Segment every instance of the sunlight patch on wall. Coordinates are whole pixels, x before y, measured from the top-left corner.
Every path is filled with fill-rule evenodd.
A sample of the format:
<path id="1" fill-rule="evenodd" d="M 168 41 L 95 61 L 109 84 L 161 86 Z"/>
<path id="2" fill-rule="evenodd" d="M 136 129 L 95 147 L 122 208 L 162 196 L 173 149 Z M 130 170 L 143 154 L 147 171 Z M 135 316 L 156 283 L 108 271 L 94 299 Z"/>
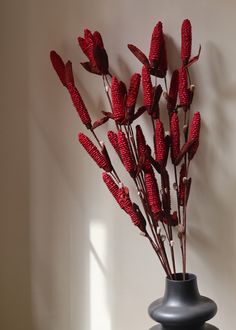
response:
<path id="1" fill-rule="evenodd" d="M 105 268 L 107 256 L 106 257 L 107 249 L 107 235 L 106 230 L 103 224 L 97 220 L 93 220 L 90 224 L 90 320 L 91 330 L 111 330 L 111 323 L 108 302 L 107 293 L 107 289 L 108 285 L 107 283 L 106 268 Z"/>

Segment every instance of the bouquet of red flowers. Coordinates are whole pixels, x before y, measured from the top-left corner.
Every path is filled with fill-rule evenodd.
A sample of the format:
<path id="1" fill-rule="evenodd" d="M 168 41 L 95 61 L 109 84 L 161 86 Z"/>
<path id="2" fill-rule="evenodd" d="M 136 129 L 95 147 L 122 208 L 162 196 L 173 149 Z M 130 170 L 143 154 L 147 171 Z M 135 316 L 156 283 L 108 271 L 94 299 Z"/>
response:
<path id="1" fill-rule="evenodd" d="M 89 61 L 81 63 L 84 69 L 101 77 L 110 109 L 109 111 L 102 111 L 102 117 L 93 123 L 78 89 L 75 84 L 71 61 L 64 62 L 55 51 L 51 51 L 51 62 L 61 81 L 68 91 L 74 106 L 82 122 L 89 131 L 91 138 L 83 133 L 78 134 L 79 142 L 95 162 L 103 171 L 102 176 L 104 182 L 118 204 L 129 216 L 134 225 L 138 227 L 144 237 L 148 239 L 159 259 L 169 279 L 174 279 L 176 274 L 174 240 L 173 229 L 177 227 L 177 234 L 182 257 L 183 271 L 183 280 L 186 273 L 186 245 L 187 205 L 192 180 L 189 176 L 190 163 L 198 149 L 201 120 L 199 111 L 192 114 L 191 107 L 194 94 L 194 86 L 191 81 L 189 67 L 199 59 L 200 49 L 197 56 L 191 58 L 192 36 L 191 22 L 187 19 L 183 21 L 181 32 L 181 67 L 171 73 L 169 87 L 167 82 L 168 66 L 166 46 L 162 23 L 158 22 L 153 31 L 151 39 L 150 49 L 148 58 L 137 46 L 129 44 L 128 48 L 142 64 L 141 74 L 135 73 L 131 76 L 128 90 L 124 82 L 111 74 L 108 57 L 100 33 L 96 31 L 92 33 L 88 28 L 84 32 L 84 37 L 78 37 L 78 43 Z M 140 198 L 140 205 L 132 201 L 128 188 L 120 178 L 105 145 L 97 135 L 96 129 L 108 121 L 114 121 L 114 129 L 107 132 L 108 139 L 134 183 Z M 148 146 L 141 125 L 134 126 L 134 122 L 142 115 L 149 116 L 153 134 L 153 146 Z M 168 130 L 164 129 L 163 116 L 163 111 L 167 111 L 168 116 Z M 143 104 L 137 106 L 137 99 L 142 84 Z M 169 171 L 172 165 L 174 182 L 170 182 Z M 172 209 L 171 198 L 176 198 L 176 210 Z M 160 104 L 161 99 L 165 99 L 164 108 Z M 173 188 L 174 194 L 170 194 Z"/>

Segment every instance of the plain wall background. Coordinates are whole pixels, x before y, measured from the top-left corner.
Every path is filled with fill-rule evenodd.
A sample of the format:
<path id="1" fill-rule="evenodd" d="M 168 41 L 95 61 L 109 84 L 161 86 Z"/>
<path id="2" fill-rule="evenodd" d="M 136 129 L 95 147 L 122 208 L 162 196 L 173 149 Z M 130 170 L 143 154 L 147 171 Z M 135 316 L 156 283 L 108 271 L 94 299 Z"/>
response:
<path id="1" fill-rule="evenodd" d="M 192 71 L 193 79 L 197 87 L 193 110 L 201 111 L 203 122 L 200 148 L 191 168 L 193 180 L 189 212 L 189 271 L 197 273 L 201 292 L 217 301 L 219 311 L 213 322 L 222 330 L 231 330 L 234 319 L 236 292 L 236 242 L 235 196 L 236 166 L 236 88 L 235 1 L 205 0 L 193 1 L 181 0 L 177 1 L 163 0 L 138 1 L 132 0 L 67 1 L 45 0 L 1 1 L 1 114 L 0 147 L 1 153 L 0 206 L 0 329 L 5 330 L 147 330 L 153 323 L 147 315 L 147 307 L 151 301 L 162 295 L 164 287 L 164 274 L 149 246 L 114 203 L 99 175 L 99 170 L 82 150 L 77 141 L 78 130 L 84 130 L 71 104 L 67 94 L 60 84 L 49 63 L 49 53 L 52 48 L 58 51 L 64 59 L 71 59 L 76 71 L 79 88 L 94 118 L 107 106 L 100 79 L 83 71 L 79 63 L 85 59 L 77 45 L 76 37 L 83 34 L 83 28 L 97 29 L 102 33 L 113 71 L 126 82 L 131 72 L 140 71 L 141 66 L 125 46 L 131 42 L 148 52 L 152 30 L 158 19 L 163 22 L 165 31 L 169 37 L 169 49 L 173 52 L 179 46 L 181 22 L 185 18 L 190 18 L 193 28 L 193 49 L 196 54 L 200 42 L 202 46 L 201 60 Z M 170 62 L 174 63 L 175 55 L 171 55 Z"/>

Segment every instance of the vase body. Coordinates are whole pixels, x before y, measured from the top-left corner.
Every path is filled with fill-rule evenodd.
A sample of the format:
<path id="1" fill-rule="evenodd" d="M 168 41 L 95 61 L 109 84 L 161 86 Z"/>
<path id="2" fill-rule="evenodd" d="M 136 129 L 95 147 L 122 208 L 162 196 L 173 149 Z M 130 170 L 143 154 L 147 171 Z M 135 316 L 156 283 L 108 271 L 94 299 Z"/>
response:
<path id="1" fill-rule="evenodd" d="M 214 301 L 199 294 L 196 275 L 191 274 L 186 274 L 186 279 L 182 281 L 182 274 L 178 273 L 175 280 L 166 279 L 166 283 L 165 292 L 163 297 L 153 302 L 149 307 L 148 312 L 152 319 L 160 323 L 149 330 L 218 330 L 217 328 L 205 322 L 211 319 L 217 313 L 217 307 Z"/>

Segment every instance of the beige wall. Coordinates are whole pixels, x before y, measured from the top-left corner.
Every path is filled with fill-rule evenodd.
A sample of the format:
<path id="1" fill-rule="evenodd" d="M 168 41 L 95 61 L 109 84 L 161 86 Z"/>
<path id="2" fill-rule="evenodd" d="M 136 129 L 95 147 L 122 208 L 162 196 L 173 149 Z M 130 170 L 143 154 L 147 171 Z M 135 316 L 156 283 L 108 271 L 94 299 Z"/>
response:
<path id="1" fill-rule="evenodd" d="M 222 330 L 231 330 L 234 319 L 236 292 L 236 242 L 235 196 L 236 164 L 236 86 L 235 1 L 210 0 L 188 1 L 153 0 L 147 1 L 123 0 L 75 1 L 42 0 L 20 1 L 6 0 L 1 3 L 1 113 L 0 148 L 1 152 L 0 219 L 0 329 L 5 330 L 142 330 L 147 329 L 153 324 L 146 312 L 148 304 L 163 293 L 164 275 L 150 248 L 114 203 L 102 183 L 97 169 L 77 143 L 77 132 L 83 129 L 69 101 L 68 96 L 59 83 L 49 63 L 49 51 L 54 48 L 66 59 L 71 59 L 77 72 L 80 89 L 95 117 L 105 106 L 100 80 L 83 71 L 79 64 L 83 57 L 76 43 L 76 37 L 83 32 L 84 27 L 98 30 L 102 33 L 114 72 L 127 81 L 130 71 L 139 70 L 140 66 L 125 47 L 131 41 L 143 49 L 148 49 L 151 31 L 157 20 L 162 20 L 167 34 L 172 37 L 170 49 L 174 50 L 179 38 L 179 28 L 183 18 L 190 17 L 193 27 L 195 52 L 200 42 L 202 46 L 201 61 L 194 68 L 193 75 L 197 90 L 194 109 L 201 111 L 203 119 L 201 147 L 191 170 L 194 179 L 189 214 L 189 270 L 197 274 L 201 292 L 215 299 L 219 307 L 219 312 L 214 322 Z"/>

